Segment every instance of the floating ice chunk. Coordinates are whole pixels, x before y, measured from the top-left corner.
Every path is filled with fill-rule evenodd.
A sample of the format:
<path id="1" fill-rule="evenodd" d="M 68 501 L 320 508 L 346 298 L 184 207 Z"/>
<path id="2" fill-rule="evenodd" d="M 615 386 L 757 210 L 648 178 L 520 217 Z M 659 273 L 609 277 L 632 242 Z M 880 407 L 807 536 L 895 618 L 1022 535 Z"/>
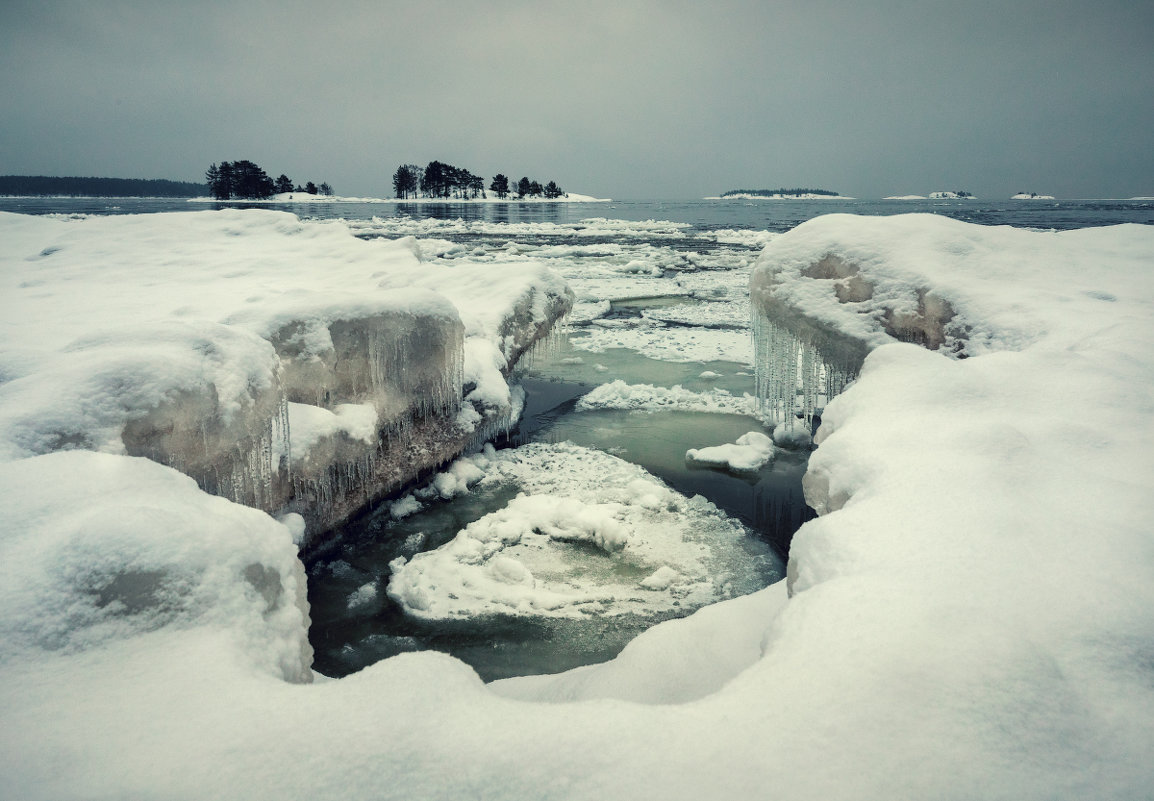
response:
<path id="1" fill-rule="evenodd" d="M 706 380 L 714 380 L 720 378 L 721 374 L 711 370 L 707 370 L 699 373 L 699 378 Z"/>
<path id="2" fill-rule="evenodd" d="M 389 504 L 389 514 L 394 519 L 402 519 L 420 511 L 424 506 L 410 493 Z"/>
<path id="3" fill-rule="evenodd" d="M 773 458 L 774 444 L 770 437 L 760 432 L 748 432 L 737 439 L 735 443 L 696 449 L 689 449 L 686 453 L 686 460 L 695 463 L 726 468 L 741 472 L 756 471 Z"/>
<path id="4" fill-rule="evenodd" d="M 669 410 L 729 414 L 741 414 L 761 419 L 758 400 L 750 395 L 735 396 L 723 389 L 714 389 L 707 392 L 698 392 L 676 385 L 670 388 L 644 384 L 629 384 L 620 379 L 599 386 L 580 398 L 576 407 L 579 412 L 600 409 L 615 409 L 645 411 Z"/>
<path id="5" fill-rule="evenodd" d="M 686 499 L 639 468 L 604 453 L 563 443 L 559 445 L 532 445 L 459 459 L 444 475 L 484 474 L 477 485 L 490 488 L 512 485 L 524 491 L 505 507 L 472 523 L 442 547 L 392 562 L 388 594 L 413 616 L 429 619 L 456 619 L 491 615 L 577 617 L 589 613 L 650 615 L 673 611 L 687 611 L 714 600 L 750 591 L 772 579 L 772 556 L 738 524 L 702 498 Z"/>
<path id="6" fill-rule="evenodd" d="M 798 425 L 790 426 L 780 424 L 774 427 L 772 434 L 773 442 L 780 447 L 795 449 L 808 448 L 812 443 L 812 436 L 806 427 Z"/>
<path id="7" fill-rule="evenodd" d="M 641 586 L 647 589 L 656 590 L 664 590 L 681 578 L 680 575 L 676 570 L 668 566 L 663 566 L 639 583 Z"/>
<path id="8" fill-rule="evenodd" d="M 375 582 L 368 582 L 361 586 L 348 597 L 348 607 L 351 609 L 364 606 L 369 604 L 376 600 L 378 596 L 378 590 Z"/>

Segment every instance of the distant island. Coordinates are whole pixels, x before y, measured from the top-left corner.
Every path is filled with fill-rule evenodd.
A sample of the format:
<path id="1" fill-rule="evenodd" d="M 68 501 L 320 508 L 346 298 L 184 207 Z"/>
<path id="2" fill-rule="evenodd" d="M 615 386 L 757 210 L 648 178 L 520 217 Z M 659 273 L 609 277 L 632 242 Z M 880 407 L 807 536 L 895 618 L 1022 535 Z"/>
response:
<path id="1" fill-rule="evenodd" d="M 717 198 L 706 198 L 710 199 L 849 199 L 835 191 L 809 188 L 780 188 L 776 189 L 743 189 L 731 190 L 723 193 Z"/>
<path id="2" fill-rule="evenodd" d="M 1011 199 L 1020 200 L 1051 200 L 1056 199 L 1051 195 L 1042 195 L 1032 192 L 1027 193 L 1025 192 L 1019 192 L 1011 197 Z"/>
<path id="3" fill-rule="evenodd" d="M 159 179 L 133 179 L 90 177 L 68 177 L 0 175 L 0 195 L 13 196 L 117 197 L 148 197 L 181 198 L 203 196 L 208 188 L 205 184 Z"/>
<path id="4" fill-rule="evenodd" d="M 930 199 L 976 199 L 974 195 L 969 192 L 962 190 L 954 191 L 940 191 L 932 192 L 929 196 Z"/>

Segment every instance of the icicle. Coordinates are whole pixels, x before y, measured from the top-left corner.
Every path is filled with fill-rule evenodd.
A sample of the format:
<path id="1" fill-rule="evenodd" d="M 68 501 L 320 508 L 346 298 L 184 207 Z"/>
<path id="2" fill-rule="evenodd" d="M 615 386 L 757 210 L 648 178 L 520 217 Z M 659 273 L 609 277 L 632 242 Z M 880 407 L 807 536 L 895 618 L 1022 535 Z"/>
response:
<path id="1" fill-rule="evenodd" d="M 810 426 L 813 417 L 829 400 L 841 393 L 856 376 L 860 363 L 856 347 L 837 342 L 833 336 L 818 337 L 822 342 L 815 342 L 813 337 L 799 338 L 791 329 L 776 323 L 755 306 L 752 316 L 752 333 L 754 340 L 756 390 L 763 414 L 774 422 L 792 428 L 799 414 L 806 426 Z M 823 344 L 828 345 L 832 352 L 825 352 Z"/>

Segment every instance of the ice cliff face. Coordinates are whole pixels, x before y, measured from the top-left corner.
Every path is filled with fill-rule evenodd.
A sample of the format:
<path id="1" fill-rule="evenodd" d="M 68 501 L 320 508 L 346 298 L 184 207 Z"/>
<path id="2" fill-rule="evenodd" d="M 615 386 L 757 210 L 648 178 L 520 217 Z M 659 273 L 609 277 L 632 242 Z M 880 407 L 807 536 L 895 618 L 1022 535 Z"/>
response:
<path id="1" fill-rule="evenodd" d="M 273 513 L 298 512 L 313 535 L 329 529 L 361 507 L 511 423 L 519 405 L 505 380 L 516 364 L 572 306 L 572 295 L 562 281 L 540 265 L 486 274 L 477 268 L 424 263 L 415 240 L 362 242 L 337 223 L 303 223 L 292 215 L 260 210 L 61 220 L 1 214 L 5 332 L 0 344 L 0 459 L 9 460 L 62 450 L 79 449 L 146 457 L 184 472 L 209 492 Z"/>

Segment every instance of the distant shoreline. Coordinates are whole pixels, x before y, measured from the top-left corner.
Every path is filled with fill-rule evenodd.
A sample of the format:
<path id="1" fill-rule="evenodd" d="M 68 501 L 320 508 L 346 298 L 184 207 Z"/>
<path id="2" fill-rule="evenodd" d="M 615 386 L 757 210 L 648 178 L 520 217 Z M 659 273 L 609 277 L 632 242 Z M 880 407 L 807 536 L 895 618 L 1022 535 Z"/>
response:
<path id="1" fill-rule="evenodd" d="M 548 199 L 541 197 L 507 198 L 503 199 L 492 197 L 462 199 L 458 198 L 389 198 L 333 196 L 314 195 L 303 192 L 293 192 L 273 196 L 269 198 L 257 199 L 234 198 L 229 200 L 221 200 L 210 197 L 195 197 L 186 199 L 191 203 L 246 203 L 271 205 L 290 204 L 367 203 L 385 204 L 464 205 L 492 203 L 515 204 L 529 203 L 533 204 L 546 203 L 592 203 L 611 202 L 610 198 L 598 198 L 591 196 L 572 193 L 556 198 Z"/>

